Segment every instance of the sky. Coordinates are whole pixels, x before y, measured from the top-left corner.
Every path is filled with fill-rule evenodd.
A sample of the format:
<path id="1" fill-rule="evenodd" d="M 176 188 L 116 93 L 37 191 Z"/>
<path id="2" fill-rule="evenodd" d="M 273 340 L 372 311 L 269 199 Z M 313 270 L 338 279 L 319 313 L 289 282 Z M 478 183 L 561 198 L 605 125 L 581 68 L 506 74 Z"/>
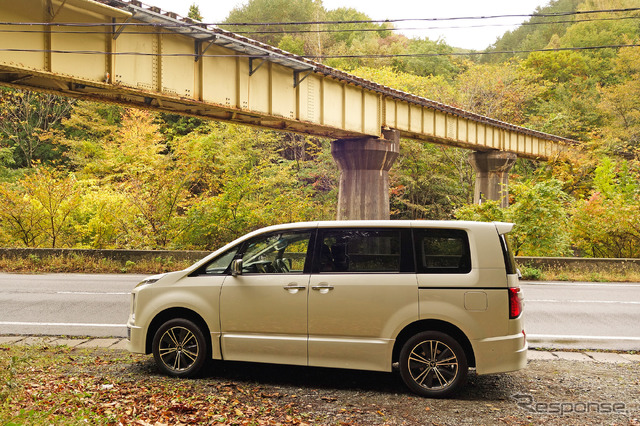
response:
<path id="1" fill-rule="evenodd" d="M 350 7 L 366 14 L 373 20 L 388 19 L 474 17 L 500 15 L 521 15 L 534 13 L 537 6 L 546 6 L 551 0 L 384 0 L 322 0 L 325 9 L 332 10 L 341 7 Z M 451 46 L 468 49 L 483 50 L 492 44 L 506 31 L 515 29 L 519 24 L 528 19 L 527 17 L 485 20 L 462 20 L 439 22 L 412 21 L 395 23 L 395 28 L 422 28 L 418 30 L 399 31 L 408 37 L 417 38 L 428 38 L 432 40 L 442 40 Z M 164 11 L 174 12 L 182 16 L 187 16 L 190 4 L 197 4 L 206 23 L 215 23 L 223 21 L 232 9 L 245 5 L 248 0 L 143 0 L 144 4 L 160 7 Z M 460 26 L 468 28 L 454 28 L 424 29 L 424 27 Z M 468 27 L 482 25 L 478 28 Z"/>

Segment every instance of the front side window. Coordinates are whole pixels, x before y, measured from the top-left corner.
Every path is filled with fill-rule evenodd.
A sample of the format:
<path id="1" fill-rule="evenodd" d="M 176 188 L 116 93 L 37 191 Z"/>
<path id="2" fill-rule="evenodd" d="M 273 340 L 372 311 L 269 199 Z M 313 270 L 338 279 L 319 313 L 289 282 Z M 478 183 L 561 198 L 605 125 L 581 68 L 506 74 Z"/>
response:
<path id="1" fill-rule="evenodd" d="M 324 232 L 319 257 L 320 273 L 328 273 L 337 272 L 342 273 L 399 272 L 401 267 L 401 247 L 399 230 L 361 230 L 328 230 Z"/>
<path id="2" fill-rule="evenodd" d="M 421 229 L 415 231 L 416 237 L 416 251 L 418 258 L 418 271 L 421 273 L 444 273 L 461 274 L 471 272 L 471 261 L 469 245 L 467 233 L 463 230 L 447 229 Z"/>
<path id="3" fill-rule="evenodd" d="M 263 235 L 254 238 L 248 242 L 242 257 L 243 261 L 243 273 L 302 273 L 303 271 L 311 234 L 311 231 L 292 231 L 288 232 L 280 232 Z"/>
<path id="4" fill-rule="evenodd" d="M 222 254 L 218 256 L 210 262 L 204 267 L 204 273 L 208 275 L 216 275 L 223 274 L 227 271 L 230 264 L 233 259 L 238 251 L 239 246 L 235 246 Z M 201 269 L 199 273 L 203 273 Z"/>

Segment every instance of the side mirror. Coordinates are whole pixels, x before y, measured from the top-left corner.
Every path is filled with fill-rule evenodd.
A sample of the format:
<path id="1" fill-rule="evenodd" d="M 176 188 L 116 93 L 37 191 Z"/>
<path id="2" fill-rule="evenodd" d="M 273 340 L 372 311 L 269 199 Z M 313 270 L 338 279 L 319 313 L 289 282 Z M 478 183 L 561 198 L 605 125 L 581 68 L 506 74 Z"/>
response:
<path id="1" fill-rule="evenodd" d="M 234 277 L 242 274 L 243 263 L 242 259 L 234 259 L 231 264 L 231 273 Z"/>

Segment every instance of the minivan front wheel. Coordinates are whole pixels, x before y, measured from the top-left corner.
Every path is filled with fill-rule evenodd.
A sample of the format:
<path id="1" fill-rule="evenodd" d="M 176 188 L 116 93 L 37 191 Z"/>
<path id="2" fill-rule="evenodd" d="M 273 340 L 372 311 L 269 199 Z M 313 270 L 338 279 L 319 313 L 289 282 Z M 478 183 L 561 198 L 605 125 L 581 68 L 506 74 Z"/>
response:
<path id="1" fill-rule="evenodd" d="M 468 370 L 468 365 L 466 355 L 460 344 L 453 338 L 445 333 L 434 331 L 426 331 L 417 334 L 410 338 L 401 348 L 399 363 L 401 376 L 404 382 L 412 392 L 425 397 L 440 398 L 449 396 L 456 392 L 466 381 Z"/>
<path id="2" fill-rule="evenodd" d="M 157 331 L 154 336 L 152 347 L 154 358 L 157 365 L 160 370 L 167 375 L 178 377 L 191 377 L 198 373 L 206 361 L 207 347 L 206 341 L 200 328 L 194 323 L 188 319 L 177 318 L 165 322 Z"/>

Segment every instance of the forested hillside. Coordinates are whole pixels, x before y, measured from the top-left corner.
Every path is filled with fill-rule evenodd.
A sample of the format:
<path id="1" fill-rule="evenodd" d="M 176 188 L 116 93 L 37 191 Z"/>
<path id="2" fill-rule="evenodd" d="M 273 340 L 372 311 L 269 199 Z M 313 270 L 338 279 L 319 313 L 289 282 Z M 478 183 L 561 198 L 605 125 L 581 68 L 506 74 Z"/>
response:
<path id="1" fill-rule="evenodd" d="M 513 221 L 517 225 L 512 236 L 517 254 L 538 256 L 575 255 L 602 257 L 640 257 L 640 0 L 553 0 L 514 32 L 507 33 L 485 52 L 466 52 L 437 40 L 410 39 L 398 33 L 391 23 L 370 22 L 368 15 L 353 9 L 326 10 L 321 0 L 251 0 L 229 14 L 224 28 L 398 89 L 504 121 L 580 141 L 579 146 L 565 157 L 546 163 L 520 159 L 511 171 L 510 208 L 500 209 L 496 203 L 472 204 L 474 174 L 466 159 L 469 151 L 406 140 L 401 141 L 401 156 L 390 173 L 392 219 L 464 219 Z M 62 98 L 49 95 L 1 89 L 0 106 L 0 247 L 148 248 L 213 249 L 250 230 L 270 224 L 302 220 L 331 219 L 335 217 L 338 171 L 331 157 L 328 140 Z M 275 22 L 280 25 L 236 25 L 232 24 Z M 199 18 L 198 7 L 191 7 L 191 17 Z"/>

